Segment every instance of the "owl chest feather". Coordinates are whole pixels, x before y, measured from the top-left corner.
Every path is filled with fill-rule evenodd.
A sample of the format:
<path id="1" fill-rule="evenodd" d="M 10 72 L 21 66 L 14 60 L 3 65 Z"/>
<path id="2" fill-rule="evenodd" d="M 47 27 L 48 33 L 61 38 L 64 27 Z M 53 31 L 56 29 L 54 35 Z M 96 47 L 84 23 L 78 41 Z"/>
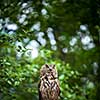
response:
<path id="1" fill-rule="evenodd" d="M 42 92 L 42 96 L 44 99 L 42 100 L 57 100 L 59 90 L 58 92 L 58 84 L 56 79 L 43 79 L 45 80 L 41 81 L 40 91 Z"/>

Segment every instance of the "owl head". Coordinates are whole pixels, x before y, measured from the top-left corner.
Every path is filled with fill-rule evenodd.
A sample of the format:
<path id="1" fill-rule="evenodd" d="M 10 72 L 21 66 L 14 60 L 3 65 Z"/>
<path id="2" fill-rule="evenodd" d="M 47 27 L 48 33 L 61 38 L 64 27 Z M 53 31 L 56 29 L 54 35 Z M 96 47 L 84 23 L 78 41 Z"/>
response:
<path id="1" fill-rule="evenodd" d="M 56 68 L 54 64 L 49 65 L 47 64 L 46 64 L 42 66 L 40 72 L 40 77 L 48 75 L 46 76 L 50 76 L 50 75 L 54 77 L 57 77 L 58 76 Z"/>

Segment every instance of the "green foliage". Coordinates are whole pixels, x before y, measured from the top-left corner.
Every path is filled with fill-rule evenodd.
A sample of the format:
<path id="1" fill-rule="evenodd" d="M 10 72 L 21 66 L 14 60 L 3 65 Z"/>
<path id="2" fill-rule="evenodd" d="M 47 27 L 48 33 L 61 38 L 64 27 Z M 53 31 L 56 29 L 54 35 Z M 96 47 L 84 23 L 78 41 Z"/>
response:
<path id="1" fill-rule="evenodd" d="M 49 64 L 56 64 L 59 75 L 61 93 L 60 96 L 60 100 L 100 100 L 100 60 L 100 0 L 41 0 L 15 0 L 3 0 L 0 3 L 0 100 L 38 100 L 38 91 L 39 75 L 39 71 L 42 65 L 46 63 Z M 32 43 L 33 39 L 37 45 L 35 48 L 38 52 L 38 56 L 33 59 L 32 54 L 28 51 L 30 51 L 34 48 Z M 33 48 L 27 48 L 30 44 Z M 34 28 L 34 25 L 37 25 L 38 28 Z M 33 55 L 35 52 L 33 49 Z M 7 27 L 10 25 L 10 28 Z M 82 41 L 85 40 L 85 42 Z M 14 27 L 15 24 L 15 29 Z M 50 36 L 51 33 L 51 38 Z"/>
<path id="2" fill-rule="evenodd" d="M 1 96 L 1 100 L 23 100 L 27 99 L 34 100 L 38 100 L 38 92 L 39 74 L 39 70 L 44 63 L 46 63 L 51 64 L 51 63 L 56 65 L 59 75 L 60 85 L 60 89 L 61 91 L 60 96 L 61 100 L 68 100 L 66 99 L 73 100 L 77 99 L 80 100 L 86 100 L 85 96 L 84 98 L 85 93 L 83 88 L 82 83 L 80 79 L 81 79 L 82 74 L 80 73 L 76 70 L 71 69 L 70 65 L 58 59 L 54 60 L 55 59 L 51 57 L 54 55 L 54 52 L 49 50 L 43 49 L 42 48 L 39 52 L 39 56 L 35 59 L 34 60 L 30 60 L 30 58 L 20 58 L 18 61 L 17 59 L 13 57 L 11 59 L 11 57 L 3 59 L 2 60 L 1 62 L 3 63 L 1 67 L 0 74 L 0 86 Z M 92 92 L 91 86 L 88 87 L 90 87 L 87 91 L 90 95 L 90 92 Z M 24 61 L 26 62 L 23 62 Z"/>

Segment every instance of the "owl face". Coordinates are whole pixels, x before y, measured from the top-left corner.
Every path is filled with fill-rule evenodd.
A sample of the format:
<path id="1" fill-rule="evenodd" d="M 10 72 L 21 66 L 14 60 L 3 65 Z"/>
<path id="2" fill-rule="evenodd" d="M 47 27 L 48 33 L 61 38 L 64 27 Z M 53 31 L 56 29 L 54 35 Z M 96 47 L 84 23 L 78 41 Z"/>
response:
<path id="1" fill-rule="evenodd" d="M 47 65 L 46 63 L 45 67 L 46 65 L 46 70 L 49 72 L 53 72 L 51 71 L 55 70 L 55 65 Z"/>
<path id="2" fill-rule="evenodd" d="M 46 65 L 43 65 L 40 71 L 40 76 L 50 76 L 57 77 L 58 75 L 57 76 L 57 71 L 55 65 L 50 65 L 44 64 Z"/>

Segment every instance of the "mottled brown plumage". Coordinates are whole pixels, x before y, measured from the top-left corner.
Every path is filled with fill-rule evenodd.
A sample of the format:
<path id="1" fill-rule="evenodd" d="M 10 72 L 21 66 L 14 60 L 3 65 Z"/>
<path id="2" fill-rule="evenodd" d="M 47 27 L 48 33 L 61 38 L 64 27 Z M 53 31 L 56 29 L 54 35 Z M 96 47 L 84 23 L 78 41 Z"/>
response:
<path id="1" fill-rule="evenodd" d="M 59 82 L 57 78 L 58 78 L 58 74 L 56 69 L 55 66 L 56 65 L 49 65 L 45 64 L 45 66 L 44 64 L 40 70 L 40 76 L 39 91 L 39 100 L 58 100 L 58 97 L 60 93 L 59 84 Z"/>

